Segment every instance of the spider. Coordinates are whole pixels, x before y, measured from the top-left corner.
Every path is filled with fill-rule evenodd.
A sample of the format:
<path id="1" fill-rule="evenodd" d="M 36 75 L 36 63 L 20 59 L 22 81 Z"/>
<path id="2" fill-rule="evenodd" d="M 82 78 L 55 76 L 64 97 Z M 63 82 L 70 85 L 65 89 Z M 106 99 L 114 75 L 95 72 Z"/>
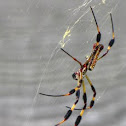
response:
<path id="1" fill-rule="evenodd" d="M 109 43 L 108 46 L 107 50 L 100 58 L 99 56 L 104 47 L 103 45 L 99 43 L 101 39 L 101 35 L 100 31 L 95 15 L 91 6 L 90 7 L 91 11 L 95 21 L 97 27 L 97 31 L 98 31 L 96 39 L 96 43 L 94 43 L 93 48 L 93 49 L 90 56 L 87 59 L 86 57 L 86 62 L 83 64 L 67 52 L 63 49 L 61 47 L 61 50 L 65 53 L 80 65 L 80 69 L 76 72 L 72 74 L 73 79 L 77 80 L 77 85 L 74 89 L 70 90 L 67 94 L 61 95 L 52 95 L 41 93 L 39 93 L 39 94 L 47 96 L 56 97 L 68 96 L 74 94 L 76 91 L 76 100 L 73 105 L 72 107 L 65 106 L 69 109 L 64 117 L 64 119 L 62 121 L 55 125 L 56 126 L 58 126 L 66 121 L 71 115 L 74 109 L 75 110 L 80 110 L 80 113 L 75 122 L 75 126 L 78 126 L 81 120 L 85 110 L 87 109 L 91 109 L 94 105 L 96 95 L 96 91 L 95 88 L 86 73 L 88 72 L 86 71 L 92 71 L 94 68 L 98 60 L 99 60 L 105 56 L 109 51 L 113 45 L 115 40 L 114 29 L 112 17 L 112 14 L 110 13 L 111 22 L 112 26 L 112 38 Z M 86 89 L 84 81 L 84 78 L 86 78 L 91 87 L 91 88 L 93 92 L 93 97 L 91 101 L 89 106 L 87 108 L 87 100 Z M 84 104 L 82 109 L 77 109 L 75 108 L 79 100 L 80 95 L 80 91 L 81 85 L 83 88 L 83 100 Z"/>

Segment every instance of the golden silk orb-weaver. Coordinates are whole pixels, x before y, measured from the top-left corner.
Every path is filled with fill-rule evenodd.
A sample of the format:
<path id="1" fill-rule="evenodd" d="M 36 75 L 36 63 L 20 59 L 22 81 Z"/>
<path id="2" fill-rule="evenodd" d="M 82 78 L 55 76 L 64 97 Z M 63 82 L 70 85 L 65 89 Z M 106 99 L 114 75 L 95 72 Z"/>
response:
<path id="1" fill-rule="evenodd" d="M 68 96 L 73 94 L 76 93 L 76 100 L 71 108 L 67 106 L 69 109 L 64 117 L 64 119 L 62 121 L 55 125 L 56 126 L 58 126 L 66 121 L 71 115 L 74 109 L 75 110 L 80 110 L 80 113 L 77 118 L 74 126 L 78 126 L 81 120 L 85 110 L 87 109 L 91 109 L 94 105 L 94 103 L 96 95 L 96 91 L 91 81 L 87 75 L 87 71 L 92 71 L 94 68 L 98 60 L 99 60 L 105 56 L 109 51 L 113 45 L 115 40 L 114 29 L 112 17 L 112 14 L 110 13 L 111 22 L 112 26 L 112 38 L 109 43 L 108 46 L 107 50 L 100 58 L 99 56 L 104 47 L 103 44 L 100 44 L 101 36 L 100 30 L 94 13 L 92 7 L 90 7 L 92 13 L 97 27 L 97 31 L 98 31 L 96 39 L 96 43 L 94 43 L 92 52 L 88 58 L 86 58 L 86 62 L 83 64 L 67 52 L 63 49 L 61 47 L 61 50 L 65 53 L 80 65 L 80 69 L 76 72 L 72 74 L 73 79 L 77 80 L 77 86 L 73 89 L 69 91 L 69 93 L 62 95 L 52 95 L 41 93 L 39 93 L 39 94 L 47 96 L 56 97 Z M 91 88 L 93 92 L 93 97 L 91 101 L 89 106 L 87 108 L 87 100 L 86 89 L 84 81 L 84 78 L 86 78 L 91 87 Z M 75 108 L 79 100 L 80 96 L 80 91 L 81 85 L 83 88 L 83 100 L 84 104 L 82 109 L 77 109 Z"/>

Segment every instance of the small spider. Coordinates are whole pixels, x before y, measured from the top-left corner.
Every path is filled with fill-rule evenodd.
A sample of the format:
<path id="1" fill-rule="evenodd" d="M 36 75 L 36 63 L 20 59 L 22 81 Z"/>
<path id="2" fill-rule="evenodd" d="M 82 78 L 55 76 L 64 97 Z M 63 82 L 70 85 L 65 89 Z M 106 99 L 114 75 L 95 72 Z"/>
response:
<path id="1" fill-rule="evenodd" d="M 75 110 L 81 110 L 81 111 L 75 122 L 75 126 L 78 126 L 81 120 L 85 110 L 87 109 L 91 109 L 94 105 L 94 103 L 96 95 L 96 91 L 89 78 L 86 73 L 87 73 L 88 70 L 91 71 L 93 70 L 98 60 L 104 57 L 109 51 L 113 45 L 115 40 L 114 31 L 113 21 L 112 18 L 112 14 L 110 13 L 111 22 L 112 26 L 112 38 L 109 43 L 108 46 L 107 50 L 100 58 L 99 56 L 104 47 L 101 43 L 100 45 L 99 43 L 101 39 L 101 35 L 97 21 L 93 11 L 92 7 L 90 7 L 96 24 L 98 33 L 96 38 L 96 42 L 93 46 L 93 48 L 92 52 L 90 56 L 86 58 L 86 62 L 83 64 L 75 58 L 72 56 L 67 52 L 61 48 L 62 51 L 64 52 L 80 65 L 80 69 L 76 72 L 72 74 L 73 79 L 77 80 L 77 87 L 69 91 L 70 92 L 64 95 L 50 95 L 42 93 L 39 93 L 39 94 L 47 96 L 56 97 L 68 96 L 71 95 L 76 92 L 76 100 L 72 107 L 65 106 L 69 109 L 64 117 L 64 119 L 62 121 L 55 125 L 56 126 L 58 126 L 66 121 L 71 115 L 74 109 Z M 87 108 L 87 100 L 86 89 L 84 81 L 84 77 L 86 78 L 90 85 L 93 92 L 93 97 L 91 101 L 89 106 Z M 83 88 L 83 97 L 84 105 L 82 109 L 77 109 L 75 108 L 79 100 L 80 95 L 80 91 L 81 85 Z"/>

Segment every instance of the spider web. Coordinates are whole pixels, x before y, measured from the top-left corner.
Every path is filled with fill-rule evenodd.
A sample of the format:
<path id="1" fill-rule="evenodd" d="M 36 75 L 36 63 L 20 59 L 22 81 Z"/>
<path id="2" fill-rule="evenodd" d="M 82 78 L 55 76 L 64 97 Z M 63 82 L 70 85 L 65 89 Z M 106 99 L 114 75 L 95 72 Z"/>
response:
<path id="1" fill-rule="evenodd" d="M 96 27 L 94 22 L 93 17 L 90 11 L 90 6 L 92 6 L 94 10 L 100 29 L 102 32 L 103 39 L 101 40 L 104 40 L 103 44 L 107 45 L 108 40 L 110 40 L 103 36 L 106 34 L 111 40 L 111 25 L 109 21 L 109 14 L 111 11 L 112 15 L 117 8 L 119 4 L 119 0 L 114 0 L 110 1 L 106 0 L 99 0 L 95 1 L 91 0 L 84 0 L 82 3 L 77 5 L 77 7 L 73 8 L 67 9 L 66 14 L 71 14 L 67 21 L 65 22 L 61 28 L 61 30 L 65 29 L 63 33 L 59 36 L 62 38 L 58 41 L 51 54 L 47 61 L 46 65 L 43 71 L 41 71 L 42 75 L 42 76 L 36 90 L 31 106 L 31 110 L 26 116 L 26 120 L 23 126 L 31 126 L 31 121 L 33 117 L 36 112 L 36 106 L 42 102 L 42 96 L 40 97 L 37 93 L 42 92 L 52 94 L 60 94 L 65 93 L 74 87 L 70 83 L 75 83 L 74 88 L 76 86 L 76 82 L 72 80 L 71 75 L 74 72 L 78 69 L 78 67 L 76 63 L 75 63 L 68 57 L 60 51 L 60 48 L 64 48 L 71 54 L 79 59 L 79 60 L 84 62 L 84 58 L 88 52 L 89 54 L 91 50 L 91 48 L 95 40 L 97 34 Z M 65 101 L 66 98 L 62 98 L 59 102 L 60 103 L 59 105 L 58 102 L 58 99 L 53 99 L 47 98 L 44 100 L 48 104 L 47 99 L 51 100 L 50 103 L 51 105 L 49 108 L 50 111 L 50 107 L 54 108 L 53 103 L 54 105 L 58 104 L 57 108 L 60 104 L 60 110 L 63 106 L 66 110 L 65 105 L 62 101 L 63 100 L 67 103 L 66 105 L 74 102 L 74 99 L 70 100 L 71 98 Z M 102 79 L 100 75 L 99 71 L 103 72 L 105 70 L 101 69 L 100 71 L 98 65 L 96 69 L 93 73 L 89 74 L 92 81 L 97 82 L 96 79 Z M 99 93 L 96 100 L 96 104 L 98 104 L 98 102 L 105 94 L 110 85 L 109 86 L 110 82 L 109 84 L 105 86 L 105 88 L 102 87 L 102 89 Z M 43 121 L 43 125 L 47 125 L 50 126 L 53 124 L 48 122 L 44 123 Z M 33 0 L 27 10 L 28 12 L 34 1 L 34 0 Z M 90 89 L 86 89 L 88 94 L 92 94 L 89 90 Z M 88 99 L 91 99 L 92 95 L 90 95 Z M 50 83 L 52 83 L 52 85 L 46 86 Z M 105 29 L 106 24 L 109 25 Z M 81 39 L 78 40 L 78 39 L 81 35 Z M 55 73 L 55 76 L 50 76 Z M 98 83 L 97 88 L 100 86 Z M 110 32 L 108 34 L 108 28 Z M 71 121 L 74 121 L 73 117 Z M 103 77 L 106 78 L 107 75 Z M 63 57 L 64 58 L 59 58 L 59 57 Z M 107 10 L 106 12 L 106 8 L 107 6 Z M 40 60 L 42 60 L 41 57 Z M 97 74 L 95 74 L 96 71 Z M 98 76 L 100 77 L 95 77 Z M 63 84 L 66 83 L 68 84 Z"/>

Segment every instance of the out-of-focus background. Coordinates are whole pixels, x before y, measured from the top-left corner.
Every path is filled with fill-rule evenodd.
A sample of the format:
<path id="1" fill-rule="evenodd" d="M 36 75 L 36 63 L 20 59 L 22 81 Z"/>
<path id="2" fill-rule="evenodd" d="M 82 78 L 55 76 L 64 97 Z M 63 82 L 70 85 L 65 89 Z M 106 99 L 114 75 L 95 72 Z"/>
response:
<path id="1" fill-rule="evenodd" d="M 97 31 L 93 17 L 89 7 L 92 6 L 96 16 L 102 35 L 101 43 L 103 43 L 105 47 L 103 53 L 105 53 L 108 44 L 111 38 L 112 38 L 111 25 L 109 13 L 112 13 L 114 23 L 116 40 L 114 45 L 107 56 L 98 62 L 95 68 L 92 72 L 87 72 L 90 78 L 97 91 L 97 95 L 95 105 L 93 109 L 85 111 L 83 118 L 79 126 L 126 126 L 126 41 L 126 26 L 125 28 L 126 19 L 125 15 L 126 9 L 126 1 L 116 0 L 42 0 L 0 0 L 0 126 L 53 126 L 62 120 L 68 109 L 64 106 L 72 106 L 75 100 L 75 95 L 61 98 L 52 98 L 39 95 L 40 92 L 51 94 L 62 94 L 66 93 L 72 88 L 76 87 L 77 82 L 70 76 L 79 69 L 79 65 L 60 50 L 62 39 L 65 32 L 69 27 L 71 31 L 71 36 L 67 36 L 64 40 L 65 45 L 64 49 L 72 55 L 82 62 L 85 62 L 85 56 L 90 54 L 92 49 L 93 43 L 95 42 Z M 70 118 L 62 126 L 74 125 L 77 116 L 79 115 L 80 111 L 74 111 Z M 85 81 L 87 90 L 88 102 L 89 103 L 93 94 L 87 81 Z M 82 108 L 83 104 L 82 97 L 81 95 L 77 108 Z"/>

